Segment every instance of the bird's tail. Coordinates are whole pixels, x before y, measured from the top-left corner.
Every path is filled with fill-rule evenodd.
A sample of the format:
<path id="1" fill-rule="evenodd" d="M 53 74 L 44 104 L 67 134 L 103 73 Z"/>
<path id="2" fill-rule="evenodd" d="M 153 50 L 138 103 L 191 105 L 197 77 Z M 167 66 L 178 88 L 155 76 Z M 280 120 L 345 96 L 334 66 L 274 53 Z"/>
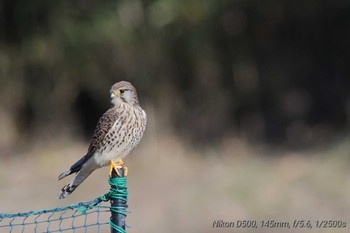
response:
<path id="1" fill-rule="evenodd" d="M 58 197 L 59 199 L 63 199 L 67 197 L 70 194 L 86 179 L 92 172 L 93 171 L 87 171 L 87 169 L 83 169 L 77 173 L 73 179 L 62 188 L 60 192 Z"/>
<path id="2" fill-rule="evenodd" d="M 59 199 L 62 199 L 66 197 L 74 191 L 91 173 L 94 170 L 89 169 L 88 166 L 82 166 L 85 164 L 87 156 L 85 155 L 78 161 L 58 176 L 58 180 L 60 180 L 74 173 L 77 173 L 73 179 L 67 184 L 62 188 L 59 194 Z"/>
<path id="3" fill-rule="evenodd" d="M 72 174 L 72 173 L 79 172 L 81 169 L 83 165 L 86 161 L 86 157 L 87 157 L 86 155 L 84 156 L 70 167 L 70 168 L 67 169 L 58 176 L 58 180 L 60 180 Z"/>

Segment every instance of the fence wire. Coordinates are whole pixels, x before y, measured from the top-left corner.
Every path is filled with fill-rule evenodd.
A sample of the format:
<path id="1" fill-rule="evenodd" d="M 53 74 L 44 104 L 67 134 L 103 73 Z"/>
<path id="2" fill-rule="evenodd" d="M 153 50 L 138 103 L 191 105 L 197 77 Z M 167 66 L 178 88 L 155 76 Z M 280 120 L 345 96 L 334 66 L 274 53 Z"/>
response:
<path id="1" fill-rule="evenodd" d="M 102 206 L 102 198 L 96 198 L 95 200 L 71 205 L 62 208 L 58 208 L 20 213 L 0 213 L 0 232 L 18 233 L 20 232 L 25 233 L 34 232 L 32 233 L 63 232 L 72 232 L 77 233 L 84 232 L 109 232 L 110 230 L 109 220 L 110 216 L 110 206 Z"/>
<path id="2" fill-rule="evenodd" d="M 36 233 L 43 232 L 80 232 L 108 232 L 110 228 L 109 224 L 110 212 L 110 206 L 103 206 L 101 198 L 96 198 L 95 200 L 71 205 L 61 208 L 57 208 L 46 210 L 32 211 L 24 213 L 0 213 L 0 232 L 6 232 L 15 233 L 20 232 L 27 233 L 31 232 Z"/>
<path id="3" fill-rule="evenodd" d="M 102 196 L 91 201 L 74 204 L 65 207 L 20 213 L 0 213 L 0 233 L 49 233 L 60 232 L 85 233 L 89 232 L 93 233 L 108 232 L 113 231 L 111 232 L 126 233 L 125 228 L 126 227 L 125 220 L 127 213 L 127 201 L 128 197 L 127 186 L 127 181 L 126 177 L 118 177 L 116 172 L 114 170 L 113 177 L 109 177 L 110 191 Z M 111 201 L 112 206 L 105 206 L 101 203 Z"/>

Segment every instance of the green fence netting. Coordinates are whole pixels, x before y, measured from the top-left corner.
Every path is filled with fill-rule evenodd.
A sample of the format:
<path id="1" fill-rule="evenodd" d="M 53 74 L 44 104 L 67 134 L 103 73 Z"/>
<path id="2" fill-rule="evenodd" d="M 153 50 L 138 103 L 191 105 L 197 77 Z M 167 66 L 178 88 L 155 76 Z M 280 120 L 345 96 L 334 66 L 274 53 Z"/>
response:
<path id="1" fill-rule="evenodd" d="M 118 232 L 122 233 L 127 232 L 111 220 L 111 214 L 117 214 L 125 217 L 127 213 L 126 209 L 127 205 L 119 206 L 115 206 L 103 205 L 110 200 L 118 200 L 127 201 L 126 181 L 125 177 L 109 178 L 111 186 L 110 192 L 94 200 L 71 205 L 60 208 L 49 209 L 36 211 L 32 211 L 20 213 L 0 213 L 0 233 L 24 233 L 71 232 L 75 233 L 86 232 L 112 232 Z"/>

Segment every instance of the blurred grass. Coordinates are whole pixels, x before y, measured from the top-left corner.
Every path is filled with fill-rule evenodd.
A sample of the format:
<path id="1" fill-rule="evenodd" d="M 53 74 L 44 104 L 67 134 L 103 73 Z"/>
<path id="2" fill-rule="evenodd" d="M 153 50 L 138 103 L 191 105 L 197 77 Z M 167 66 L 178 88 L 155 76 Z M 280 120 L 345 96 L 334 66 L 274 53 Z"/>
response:
<path id="1" fill-rule="evenodd" d="M 141 144 L 126 161 L 129 168 L 128 186 L 129 192 L 129 208 L 131 212 L 127 218 L 127 222 L 131 227 L 128 232 L 220 232 L 231 232 L 235 229 L 212 229 L 213 220 L 235 221 L 240 220 L 264 220 L 271 219 L 283 221 L 302 220 L 350 220 L 350 201 L 349 138 L 321 151 L 298 152 L 278 151 L 263 147 L 254 147 L 237 138 L 228 138 L 221 148 L 205 152 L 207 156 L 200 156 L 200 152 L 193 149 L 176 137 L 163 135 L 153 136 L 148 135 Z M 108 168 L 100 169 L 90 176 L 68 199 L 57 200 L 58 191 L 69 179 L 57 183 L 57 175 L 64 169 L 79 158 L 85 152 L 87 144 L 83 142 L 72 143 L 68 140 L 59 140 L 54 143 L 38 146 L 20 156 L 2 156 L 0 167 L 0 202 L 1 212 L 15 212 L 51 208 L 92 199 L 107 192 L 109 188 L 107 182 Z M 304 232 L 345 232 L 346 229 L 312 229 Z M 280 232 L 282 229 L 274 229 L 266 232 Z M 291 229 L 287 232 L 301 232 Z M 260 229 L 253 232 L 264 232 Z"/>

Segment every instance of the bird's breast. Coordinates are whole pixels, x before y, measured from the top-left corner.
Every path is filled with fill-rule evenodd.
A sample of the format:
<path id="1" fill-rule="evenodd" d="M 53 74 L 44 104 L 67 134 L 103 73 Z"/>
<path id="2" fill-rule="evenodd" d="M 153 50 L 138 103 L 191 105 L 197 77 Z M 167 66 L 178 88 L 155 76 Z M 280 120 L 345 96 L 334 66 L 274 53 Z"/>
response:
<path id="1" fill-rule="evenodd" d="M 131 109 L 128 111 L 124 111 L 110 129 L 101 143 L 102 145 L 98 151 L 95 160 L 100 166 L 104 166 L 108 165 L 110 160 L 118 160 L 122 159 L 130 153 L 137 145 L 140 141 L 143 135 L 146 125 L 146 115 L 144 111 L 140 108 L 141 109 Z"/>

